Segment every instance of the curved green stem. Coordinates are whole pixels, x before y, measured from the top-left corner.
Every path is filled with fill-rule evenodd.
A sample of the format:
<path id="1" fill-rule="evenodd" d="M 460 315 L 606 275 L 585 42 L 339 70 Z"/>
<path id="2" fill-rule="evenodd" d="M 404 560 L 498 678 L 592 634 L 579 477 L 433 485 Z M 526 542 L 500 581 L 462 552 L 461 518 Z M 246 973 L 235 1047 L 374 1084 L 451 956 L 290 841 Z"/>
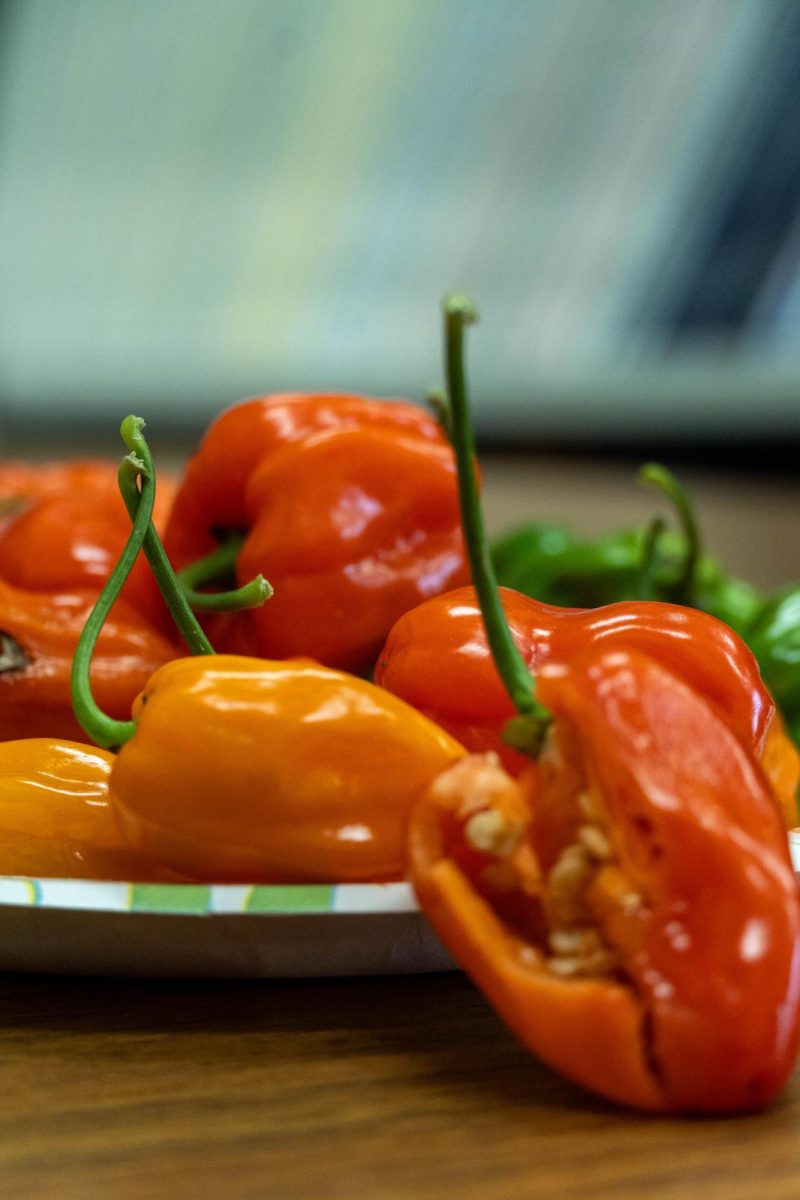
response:
<path id="1" fill-rule="evenodd" d="M 678 577 L 670 587 L 671 598 L 678 603 L 691 603 L 701 551 L 701 539 L 693 505 L 674 474 L 661 464 L 647 463 L 640 468 L 639 477 L 642 482 L 654 488 L 668 498 L 674 507 L 686 542 L 686 547 Z"/>
<path id="2" fill-rule="evenodd" d="M 190 652 L 195 655 L 216 653 L 199 624 L 177 581 L 176 576 L 153 524 L 151 507 L 142 546 L 170 614 Z M 120 490 L 132 521 L 136 525 L 144 496 L 144 486 L 140 494 L 137 484 L 137 474 L 141 474 L 143 482 L 149 478 L 155 487 L 155 474 L 151 453 L 142 433 L 144 422 L 137 418 L 128 417 L 123 423 L 121 430 L 123 438 L 133 452 L 121 465 L 119 475 Z M 126 423 L 136 422 L 135 426 Z"/>
<path id="3" fill-rule="evenodd" d="M 641 559 L 638 574 L 638 585 L 636 591 L 636 599 L 652 599 L 657 592 L 655 581 L 658 545 L 666 528 L 666 522 L 660 517 L 656 516 L 650 521 L 643 534 Z"/>
<path id="4" fill-rule="evenodd" d="M 142 419 L 130 416 L 122 423 L 121 433 L 131 452 L 122 463 L 119 474 L 133 477 L 141 476 L 142 486 L 130 534 L 120 557 L 95 604 L 79 637 L 71 668 L 71 690 L 74 713 L 80 726 L 98 745 L 115 750 L 133 736 L 137 725 L 132 721 L 121 721 L 111 718 L 100 709 L 93 697 L 90 680 L 91 659 L 101 630 L 132 568 L 141 548 L 152 517 L 155 488 L 153 476 L 135 450 L 135 436 L 143 425 Z"/>
<path id="5" fill-rule="evenodd" d="M 99 745 L 115 751 L 133 736 L 137 727 L 134 721 L 119 721 L 110 717 L 100 709 L 93 697 L 90 680 L 91 659 L 101 630 L 141 550 L 145 552 L 165 601 L 189 649 L 196 654 L 214 654 L 214 650 L 201 628 L 180 590 L 174 573 L 152 522 L 155 487 L 155 473 L 151 455 L 142 432 L 144 420 L 129 415 L 122 423 L 120 433 L 130 452 L 121 462 L 118 474 L 119 487 L 132 521 L 131 531 L 121 555 L 99 596 L 80 635 L 73 660 L 71 679 L 73 709 L 81 728 Z"/>
<path id="6" fill-rule="evenodd" d="M 221 545 L 203 558 L 195 561 L 177 573 L 177 580 L 182 593 L 192 609 L 198 611 L 237 611 L 261 606 L 273 593 L 272 587 L 261 574 L 237 589 L 214 593 L 197 590 L 234 571 L 237 556 L 244 539 L 241 534 L 231 534 Z"/>
<path id="7" fill-rule="evenodd" d="M 429 406 L 448 441 L 452 444 L 452 422 L 450 409 L 446 395 L 441 388 L 430 388 L 426 398 Z"/>
<path id="8" fill-rule="evenodd" d="M 489 647 L 501 678 L 520 716 L 511 720 L 507 739 L 521 749 L 536 752 L 551 717 L 536 699 L 534 680 L 512 637 L 500 598 L 481 509 L 475 472 L 475 449 L 468 408 L 466 375 L 464 363 L 464 335 L 466 326 L 477 321 L 477 314 L 470 300 L 462 295 L 455 294 L 445 298 L 443 305 L 445 321 L 445 363 L 451 440 L 456 456 L 463 531 L 475 589 L 478 597 Z"/>

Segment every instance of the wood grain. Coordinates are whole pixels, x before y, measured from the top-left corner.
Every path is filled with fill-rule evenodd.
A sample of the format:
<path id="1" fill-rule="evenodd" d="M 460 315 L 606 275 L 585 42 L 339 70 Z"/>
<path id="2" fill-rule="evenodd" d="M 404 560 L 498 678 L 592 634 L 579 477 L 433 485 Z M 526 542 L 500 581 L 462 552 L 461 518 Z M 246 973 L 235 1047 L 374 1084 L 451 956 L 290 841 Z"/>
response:
<path id="1" fill-rule="evenodd" d="M 220 1197 L 351 1200 L 356 1197 L 562 1200 L 566 1197 L 751 1200 L 795 1200 L 800 1164 L 798 1080 L 772 1110 L 749 1118 L 678 1120 L 631 1115 L 580 1093 L 523 1052 L 460 973 L 399 978 L 257 983 L 128 981 L 9 976 L 0 981 L 0 1055 L 4 1084 L 0 1104 L 0 1178 L 3 1196 L 134 1200 L 166 1196 L 216 1200 Z"/>

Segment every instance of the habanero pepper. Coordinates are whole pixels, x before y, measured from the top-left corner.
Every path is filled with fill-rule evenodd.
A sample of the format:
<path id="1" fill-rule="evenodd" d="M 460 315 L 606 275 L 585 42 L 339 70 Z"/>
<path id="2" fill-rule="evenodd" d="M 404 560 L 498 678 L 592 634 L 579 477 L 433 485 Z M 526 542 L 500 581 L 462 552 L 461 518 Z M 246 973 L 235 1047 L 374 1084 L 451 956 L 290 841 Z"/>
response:
<path id="1" fill-rule="evenodd" d="M 0 578 L 23 590 L 54 593 L 82 589 L 101 590 L 127 539 L 131 522 L 118 491 L 116 466 L 102 464 L 65 466 L 58 473 L 53 466 L 45 477 L 49 489 L 32 499 L 0 532 Z M 126 583 L 122 598 L 169 637 L 174 629 L 146 564 L 140 563 Z M 166 523 L 176 484 L 167 476 L 159 482 L 154 519 L 158 529 Z"/>
<path id="2" fill-rule="evenodd" d="M 434 780 L 415 810 L 410 829 L 410 873 L 423 910 L 445 943 L 527 1047 L 575 1081 L 618 1103 L 652 1111 L 725 1112 L 758 1109 L 776 1096 L 794 1067 L 800 1038 L 800 903 L 784 826 L 770 785 L 749 740 L 717 703 L 695 687 L 691 670 L 657 660 L 634 643 L 596 639 L 547 658 L 534 681 L 506 623 L 489 562 L 465 431 L 467 421 L 463 371 L 450 374 L 451 426 L 455 433 L 468 550 L 489 644 L 504 685 L 518 713 L 515 735 L 526 725 L 531 762 L 515 781 L 492 754 L 465 757 Z M 467 301 L 454 297 L 446 306 L 448 339 L 460 349 L 464 324 L 475 317 Z M 752 702 L 745 686 L 744 711 Z"/>
<path id="3" fill-rule="evenodd" d="M 538 694 L 554 719 L 539 762 L 514 781 L 490 755 L 464 759 L 437 779 L 413 813 L 410 838 L 411 875 L 422 909 L 446 945 L 527 1048 L 576 1082 L 616 1102 L 657 1111 L 748 1111 L 771 1101 L 793 1070 L 798 1047 L 800 912 L 786 836 L 769 787 L 755 760 L 711 705 L 675 673 L 638 652 L 594 647 L 568 664 L 549 662 L 540 674 Z"/>
<path id="4" fill-rule="evenodd" d="M 463 362 L 463 331 L 472 306 L 458 297 L 446 315 L 446 365 L 449 392 L 445 419 L 456 453 L 460 502 L 474 584 L 433 598 L 405 614 L 394 625 L 377 661 L 373 679 L 433 719 L 471 751 L 495 751 L 510 771 L 519 772 L 526 763 L 509 722 L 516 711 L 495 665 L 498 652 L 515 660 L 520 657 L 534 678 L 549 658 L 567 661 L 590 645 L 633 647 L 679 671 L 722 712 L 747 747 L 753 750 L 768 773 L 787 827 L 796 826 L 800 756 L 788 736 L 751 651 L 729 626 L 704 611 L 659 601 L 621 602 L 592 609 L 561 609 L 508 590 L 498 589 L 479 504 Z M 694 519 L 683 493 L 673 486 L 673 478 L 654 465 L 645 477 L 670 493 L 684 519 L 689 547 L 680 578 L 693 579 L 699 546 Z M 492 645 L 484 614 L 491 609 L 492 629 L 504 631 L 499 645 Z"/>
<path id="5" fill-rule="evenodd" d="M 134 453 L 129 458 L 129 510 L 135 514 L 131 537 L 83 633 L 72 670 L 75 707 L 83 728 L 98 743 L 118 749 L 108 784 L 111 802 L 126 837 L 146 856 L 195 879 L 226 881 L 375 881 L 402 877 L 405 869 L 407 824 L 411 806 L 434 775 L 465 752 L 451 737 L 409 706 L 368 682 L 307 660 L 278 662 L 215 653 L 193 620 L 165 558 L 153 553 L 155 539 L 149 521 L 152 498 L 153 465 L 136 417 L 123 422 L 123 436 Z M 134 704 L 131 721 L 111 720 L 97 708 L 87 676 L 88 661 L 103 617 L 143 544 L 171 605 L 181 612 L 182 627 L 198 657 L 177 659 L 155 672 Z M 141 496 L 134 476 L 142 477 Z"/>
<path id="6" fill-rule="evenodd" d="M 590 646 L 635 648 L 680 674 L 727 718 L 744 744 L 752 748 L 770 775 L 787 827 L 797 825 L 797 789 L 800 778 L 800 755 L 785 733 L 780 715 L 762 679 L 754 654 L 726 624 L 703 612 L 661 602 L 623 602 L 586 610 L 557 608 L 500 588 L 503 611 L 518 649 L 530 672 L 537 676 L 548 661 L 567 661 Z M 403 616 L 393 628 L 376 664 L 375 681 L 440 724 L 471 751 L 496 751 L 508 770 L 517 774 L 526 764 L 526 758 L 503 740 L 503 730 L 515 711 L 492 659 L 475 590 L 463 588 L 431 600 Z"/>
<path id="7" fill-rule="evenodd" d="M 34 737 L 64 738 L 81 741 L 83 734 L 73 712 L 70 689 L 71 662 L 82 630 L 98 596 L 93 591 L 79 590 L 56 593 L 24 591 L 0 580 L 0 741 Z M 104 707 L 119 718 L 127 714 L 134 699 L 155 669 L 176 655 L 176 648 L 146 622 L 140 614 L 120 601 L 103 629 L 92 665 L 92 685 Z"/>
<path id="8" fill-rule="evenodd" d="M 116 478 L 117 466 L 115 462 L 100 458 L 75 458 L 42 461 L 38 462 L 21 459 L 0 460 L 0 528 L 36 501 L 54 496 L 113 488 Z"/>
<path id="9" fill-rule="evenodd" d="M 164 539 L 165 549 L 180 574 L 234 536 L 231 564 L 238 582 L 262 571 L 275 586 L 275 598 L 264 608 L 203 618 L 204 626 L 218 650 L 274 658 L 308 656 L 336 668 L 367 673 L 394 620 L 425 598 L 467 581 L 452 451 L 434 418 L 407 403 L 338 395 L 263 396 L 228 409 L 213 423 L 180 484 Z"/>
<path id="10" fill-rule="evenodd" d="M 426 785 L 442 769 L 464 753 L 458 743 L 416 711 L 366 681 L 309 661 L 275 661 L 228 655 L 177 659 L 155 672 L 131 711 L 137 731 L 116 754 L 109 785 L 114 812 L 130 843 L 148 857 L 196 879 L 259 882 L 360 882 L 399 879 L 405 875 L 407 826 L 411 809 Z"/>
<path id="11" fill-rule="evenodd" d="M 113 755 L 99 748 L 63 739 L 28 738 L 0 743 L 0 874 L 41 878 L 45 877 L 137 881 L 181 881 L 179 876 L 157 865 L 134 849 L 123 837 L 108 799 L 108 782 L 114 760 Z"/>

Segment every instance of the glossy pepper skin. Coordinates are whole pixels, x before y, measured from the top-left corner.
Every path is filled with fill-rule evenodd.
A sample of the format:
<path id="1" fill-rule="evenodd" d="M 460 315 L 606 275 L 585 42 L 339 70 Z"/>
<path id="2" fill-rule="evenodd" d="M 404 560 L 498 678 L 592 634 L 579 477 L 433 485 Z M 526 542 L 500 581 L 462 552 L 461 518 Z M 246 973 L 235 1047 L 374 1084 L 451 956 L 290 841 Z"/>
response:
<path id="1" fill-rule="evenodd" d="M 64 739 L 30 738 L 0 743 L 0 875 L 138 881 L 177 881 L 179 877 L 154 864 L 131 847 L 123 838 L 108 801 L 108 783 L 114 760 L 113 755 L 99 748 Z"/>
<path id="2" fill-rule="evenodd" d="M 82 629 L 97 597 L 87 590 L 59 593 L 27 592 L 0 581 L 0 740 L 36 737 L 55 737 L 81 741 L 84 736 L 73 713 L 70 689 L 71 660 Z M 176 648 L 147 623 L 137 612 L 120 602 L 102 630 L 92 668 L 92 683 L 99 699 L 111 714 L 121 719 L 129 714 L 131 704 L 155 669 L 176 656 Z"/>
<path id="3" fill-rule="evenodd" d="M 330 666 L 356 672 L 369 671 L 390 627 L 400 614 L 428 597 L 467 580 L 452 451 L 435 421 L 422 410 L 405 403 L 342 395 L 292 395 L 255 398 L 224 412 L 211 427 L 181 482 L 164 538 L 166 551 L 177 570 L 210 552 L 229 533 L 245 534 L 235 565 L 239 585 L 261 572 L 276 589 L 273 598 L 262 609 L 203 618 L 211 641 L 219 651 L 279 658 L 307 655 Z"/>
<path id="4" fill-rule="evenodd" d="M 406 704 L 362 680 L 308 661 L 279 662 L 225 655 L 178 659 L 157 671 L 134 706 L 135 734 L 118 752 L 110 780 L 111 800 L 125 834 L 144 854 L 175 870 L 199 879 L 284 882 L 379 881 L 404 876 L 409 811 L 423 789 L 438 772 L 465 752 L 453 739 Z"/>
<path id="5" fill-rule="evenodd" d="M 760 1108 L 781 1091 L 797 1056 L 800 1002 L 800 908 L 783 825 L 759 763 L 715 707 L 682 675 L 636 650 L 599 644 L 567 663 L 550 660 L 539 675 L 539 696 L 555 718 L 540 761 L 514 781 L 490 755 L 465 758 L 435 781 L 414 813 L 410 839 L 411 874 L 422 907 L 441 938 L 526 1046 L 572 1080 L 616 1102 L 651 1111 L 732 1112 Z"/>
<path id="6" fill-rule="evenodd" d="M 536 676 L 550 659 L 567 663 L 591 645 L 637 649 L 677 671 L 718 709 L 743 741 L 767 765 L 787 826 L 797 825 L 796 800 L 800 759 L 786 736 L 772 699 L 762 681 L 754 655 L 730 628 L 706 613 L 660 602 L 625 602 L 588 610 L 555 608 L 504 588 L 500 591 L 510 631 L 530 671 Z M 496 751 L 510 771 L 519 772 L 528 760 L 502 742 L 502 730 L 515 711 L 492 662 L 474 589 L 462 588 L 431 600 L 403 616 L 394 626 L 378 659 L 374 680 L 425 713 L 472 751 Z"/>
<path id="7" fill-rule="evenodd" d="M 46 474 L 48 489 L 30 499 L 0 531 L 0 578 L 20 589 L 52 593 L 83 589 L 101 590 L 121 552 L 130 531 L 130 520 L 118 490 L 116 469 L 79 464 Z M 146 562 L 136 564 L 123 592 L 123 599 L 151 622 L 170 634 L 172 629 L 165 608 Z M 158 529 L 165 524 L 174 492 L 174 484 L 167 476 L 159 482 L 154 519 Z M 77 480 L 83 482 L 72 490 L 57 490 Z"/>

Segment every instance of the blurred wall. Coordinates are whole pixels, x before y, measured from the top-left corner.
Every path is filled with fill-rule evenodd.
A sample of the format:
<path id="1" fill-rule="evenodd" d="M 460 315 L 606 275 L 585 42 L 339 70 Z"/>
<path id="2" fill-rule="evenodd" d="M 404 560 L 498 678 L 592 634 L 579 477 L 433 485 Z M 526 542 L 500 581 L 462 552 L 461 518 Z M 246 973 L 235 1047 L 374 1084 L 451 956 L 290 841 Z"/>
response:
<path id="1" fill-rule="evenodd" d="M 750 436 L 800 439 L 800 4 L 779 0 L 0 0 L 0 435 L 76 421 L 89 430 L 133 406 L 173 429 L 195 429 L 225 404 L 254 391 L 344 389 L 421 397 L 440 372 L 439 297 L 455 287 L 470 291 L 484 317 L 469 343 L 475 412 L 480 432 L 497 440 L 573 441 Z"/>

